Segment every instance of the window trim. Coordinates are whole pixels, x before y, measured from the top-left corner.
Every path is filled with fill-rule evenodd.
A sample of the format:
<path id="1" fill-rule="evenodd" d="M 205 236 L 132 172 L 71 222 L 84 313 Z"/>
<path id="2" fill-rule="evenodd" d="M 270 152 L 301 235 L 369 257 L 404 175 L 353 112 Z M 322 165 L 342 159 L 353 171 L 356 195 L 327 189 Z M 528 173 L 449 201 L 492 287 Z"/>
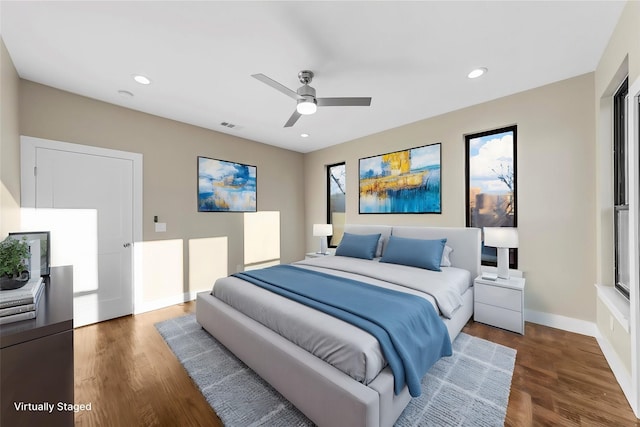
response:
<path id="1" fill-rule="evenodd" d="M 627 132 L 627 126 L 628 112 L 627 108 L 628 90 L 628 77 L 627 75 L 616 91 L 613 96 L 613 138 L 612 142 L 613 172 L 613 195 L 614 201 L 613 218 L 614 228 L 613 232 L 614 250 L 614 286 L 623 296 L 629 299 L 631 283 L 628 283 L 629 289 L 619 284 L 621 275 L 619 257 L 620 259 L 618 236 L 619 238 L 619 222 L 618 213 L 629 209 L 629 163 L 628 152 L 629 136 Z"/>
<path id="2" fill-rule="evenodd" d="M 614 205 L 624 205 L 628 204 L 628 172 L 627 145 L 628 141 L 626 125 L 628 88 L 628 77 L 626 77 L 614 94 L 613 99 L 613 156 L 614 178 Z"/>

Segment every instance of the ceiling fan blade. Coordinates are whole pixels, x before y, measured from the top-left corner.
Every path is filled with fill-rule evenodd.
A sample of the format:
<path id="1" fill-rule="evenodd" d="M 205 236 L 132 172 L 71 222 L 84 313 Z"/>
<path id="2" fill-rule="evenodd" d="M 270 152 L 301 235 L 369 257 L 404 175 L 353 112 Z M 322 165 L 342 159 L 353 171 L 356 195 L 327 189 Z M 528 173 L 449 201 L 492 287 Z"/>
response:
<path id="1" fill-rule="evenodd" d="M 288 127 L 292 127 L 297 121 L 301 116 L 301 114 L 296 110 L 294 110 L 294 112 L 284 126 L 285 128 Z"/>
<path id="2" fill-rule="evenodd" d="M 370 106 L 372 97 L 339 97 L 337 98 L 317 98 L 316 100 L 318 106 Z"/>
<path id="3" fill-rule="evenodd" d="M 294 91 L 288 88 L 263 74 L 259 73 L 260 74 L 254 74 L 251 76 L 268 85 L 284 94 L 296 100 L 300 98 L 298 94 Z"/>

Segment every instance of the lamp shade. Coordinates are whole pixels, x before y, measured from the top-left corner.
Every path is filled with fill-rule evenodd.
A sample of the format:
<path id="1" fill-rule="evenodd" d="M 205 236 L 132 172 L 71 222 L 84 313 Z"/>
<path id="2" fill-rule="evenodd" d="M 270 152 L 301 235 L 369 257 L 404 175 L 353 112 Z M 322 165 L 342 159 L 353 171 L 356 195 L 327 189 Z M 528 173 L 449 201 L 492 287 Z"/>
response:
<path id="1" fill-rule="evenodd" d="M 313 236 L 329 236 L 333 234 L 333 229 L 331 224 L 314 224 L 313 227 Z"/>
<path id="2" fill-rule="evenodd" d="M 517 228 L 511 227 L 484 227 L 484 245 L 487 246 L 499 248 L 517 248 L 519 243 Z"/>

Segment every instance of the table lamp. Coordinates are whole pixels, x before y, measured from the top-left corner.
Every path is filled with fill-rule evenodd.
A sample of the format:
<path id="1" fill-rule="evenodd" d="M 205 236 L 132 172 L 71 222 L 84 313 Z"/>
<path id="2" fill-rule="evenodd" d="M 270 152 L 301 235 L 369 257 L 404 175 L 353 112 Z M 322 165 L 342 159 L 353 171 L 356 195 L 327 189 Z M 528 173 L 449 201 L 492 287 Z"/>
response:
<path id="1" fill-rule="evenodd" d="M 511 227 L 484 227 L 484 246 L 497 247 L 497 277 L 503 279 L 509 279 L 509 248 L 517 248 L 519 243 L 518 238 L 517 228 Z"/>
<path id="2" fill-rule="evenodd" d="M 328 254 L 327 247 L 327 236 L 333 235 L 333 229 L 331 224 L 313 224 L 313 236 L 320 238 L 320 251 L 316 253 L 326 255 Z"/>

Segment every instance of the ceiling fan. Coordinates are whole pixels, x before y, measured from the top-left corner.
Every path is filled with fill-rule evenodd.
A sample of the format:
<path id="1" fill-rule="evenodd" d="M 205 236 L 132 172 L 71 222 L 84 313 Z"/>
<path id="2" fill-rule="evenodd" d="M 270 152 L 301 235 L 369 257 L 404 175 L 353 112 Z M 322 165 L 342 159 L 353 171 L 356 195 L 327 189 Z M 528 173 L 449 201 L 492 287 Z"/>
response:
<path id="1" fill-rule="evenodd" d="M 253 77 L 292 98 L 297 101 L 296 109 L 283 127 L 292 127 L 302 115 L 314 114 L 319 106 L 370 106 L 371 102 L 371 97 L 344 97 L 322 98 L 316 98 L 316 91 L 313 87 L 309 86 L 314 76 L 314 72 L 307 70 L 303 70 L 298 73 L 298 77 L 303 86 L 294 91 L 268 77 L 263 74 L 254 74 Z"/>

